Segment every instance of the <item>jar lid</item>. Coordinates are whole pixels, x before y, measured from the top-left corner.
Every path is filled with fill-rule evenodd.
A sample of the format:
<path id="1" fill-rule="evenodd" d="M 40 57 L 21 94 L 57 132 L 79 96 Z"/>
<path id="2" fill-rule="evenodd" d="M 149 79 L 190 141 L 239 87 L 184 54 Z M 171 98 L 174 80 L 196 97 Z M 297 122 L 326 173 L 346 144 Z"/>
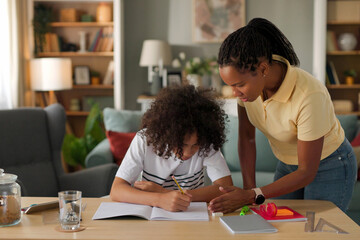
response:
<path id="1" fill-rule="evenodd" d="M 0 184 L 6 184 L 15 182 L 17 178 L 17 175 L 11 174 L 5 174 L 3 169 L 0 168 Z"/>

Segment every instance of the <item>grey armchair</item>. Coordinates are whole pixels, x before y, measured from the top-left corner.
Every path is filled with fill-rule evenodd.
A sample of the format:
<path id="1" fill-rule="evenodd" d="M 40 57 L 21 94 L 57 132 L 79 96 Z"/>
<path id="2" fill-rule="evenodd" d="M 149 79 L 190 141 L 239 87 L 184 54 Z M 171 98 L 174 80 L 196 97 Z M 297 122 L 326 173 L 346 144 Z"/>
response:
<path id="1" fill-rule="evenodd" d="M 66 116 L 63 107 L 59 104 L 54 104 L 43 109 L 41 108 L 21 108 L 9 110 L 0 110 L 0 168 L 4 169 L 6 173 L 11 173 L 17 175 L 20 184 L 22 188 L 22 196 L 57 196 L 58 191 L 67 190 L 79 190 L 83 192 L 83 196 L 88 197 L 97 197 L 108 195 L 115 175 L 118 167 L 116 164 L 107 164 L 100 166 L 71 173 L 65 173 L 62 167 L 61 160 L 61 149 L 65 131 Z"/>

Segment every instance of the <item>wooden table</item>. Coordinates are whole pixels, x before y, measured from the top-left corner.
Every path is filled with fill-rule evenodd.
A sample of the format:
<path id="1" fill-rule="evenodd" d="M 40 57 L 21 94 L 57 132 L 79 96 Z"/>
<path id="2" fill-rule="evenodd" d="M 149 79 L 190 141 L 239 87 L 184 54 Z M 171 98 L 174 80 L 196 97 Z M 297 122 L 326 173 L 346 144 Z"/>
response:
<path id="1" fill-rule="evenodd" d="M 0 228 L 0 239 L 112 239 L 159 240 L 164 239 L 168 240 L 187 239 L 192 239 L 197 240 L 204 239 L 209 240 L 214 239 L 218 240 L 235 239 L 252 239 L 256 240 L 267 239 L 287 240 L 292 239 L 322 239 L 326 240 L 337 239 L 360 239 L 360 227 L 331 202 L 310 200 L 272 200 L 278 205 L 285 205 L 290 207 L 302 214 L 306 216 L 306 211 L 315 211 L 315 227 L 320 217 L 350 233 L 348 234 L 338 234 L 334 232 L 304 232 L 305 222 L 283 222 L 271 223 L 279 230 L 277 233 L 249 234 L 233 234 L 219 221 L 219 217 L 214 217 L 210 216 L 210 221 L 202 222 L 151 221 L 139 219 L 91 220 L 101 201 L 110 201 L 110 199 L 98 198 L 83 198 L 83 203 L 88 204 L 82 216 L 83 220 L 81 224 L 87 227 L 84 231 L 72 233 L 65 233 L 54 230 L 59 224 L 54 222 L 52 223 L 44 223 L 43 218 L 51 213 L 56 214 L 56 210 L 51 210 L 22 216 L 22 221 L 17 225 L 9 227 Z M 56 200 L 56 198 L 22 197 L 22 206 Z"/>

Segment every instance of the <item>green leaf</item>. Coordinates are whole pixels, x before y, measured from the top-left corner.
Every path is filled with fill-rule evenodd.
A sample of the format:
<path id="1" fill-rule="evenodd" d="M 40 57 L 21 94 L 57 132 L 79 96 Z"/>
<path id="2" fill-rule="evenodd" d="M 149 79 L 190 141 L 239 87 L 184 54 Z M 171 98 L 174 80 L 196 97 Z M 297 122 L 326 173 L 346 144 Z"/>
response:
<path id="1" fill-rule="evenodd" d="M 68 164 L 72 166 L 76 166 L 80 165 L 85 167 L 85 160 L 88 153 L 98 144 L 104 139 L 106 138 L 105 132 L 103 128 L 103 116 L 98 104 L 92 104 L 92 107 L 88 116 L 85 123 L 84 136 L 80 138 L 78 138 L 73 135 L 66 134 L 64 140 L 62 148 L 64 159 Z"/>

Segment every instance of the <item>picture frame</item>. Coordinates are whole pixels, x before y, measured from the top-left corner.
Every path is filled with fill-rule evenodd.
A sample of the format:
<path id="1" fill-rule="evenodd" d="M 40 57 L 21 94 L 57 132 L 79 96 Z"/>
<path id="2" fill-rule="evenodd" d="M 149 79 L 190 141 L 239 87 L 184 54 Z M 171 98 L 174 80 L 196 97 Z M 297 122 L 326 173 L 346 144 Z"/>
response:
<path id="1" fill-rule="evenodd" d="M 90 70 L 88 66 L 76 66 L 74 69 L 74 84 L 77 85 L 90 85 Z"/>
<path id="2" fill-rule="evenodd" d="M 246 25 L 245 6 L 245 0 L 234 0 L 230 1 L 218 0 L 192 0 L 193 4 L 192 11 L 192 34 L 193 42 L 202 43 L 218 43 L 223 41 L 229 34 L 242 27 Z"/>
<path id="3" fill-rule="evenodd" d="M 179 86 L 182 85 L 182 75 L 180 71 L 171 71 L 173 72 L 168 72 L 167 77 L 167 86 L 171 87 L 175 86 Z"/>

